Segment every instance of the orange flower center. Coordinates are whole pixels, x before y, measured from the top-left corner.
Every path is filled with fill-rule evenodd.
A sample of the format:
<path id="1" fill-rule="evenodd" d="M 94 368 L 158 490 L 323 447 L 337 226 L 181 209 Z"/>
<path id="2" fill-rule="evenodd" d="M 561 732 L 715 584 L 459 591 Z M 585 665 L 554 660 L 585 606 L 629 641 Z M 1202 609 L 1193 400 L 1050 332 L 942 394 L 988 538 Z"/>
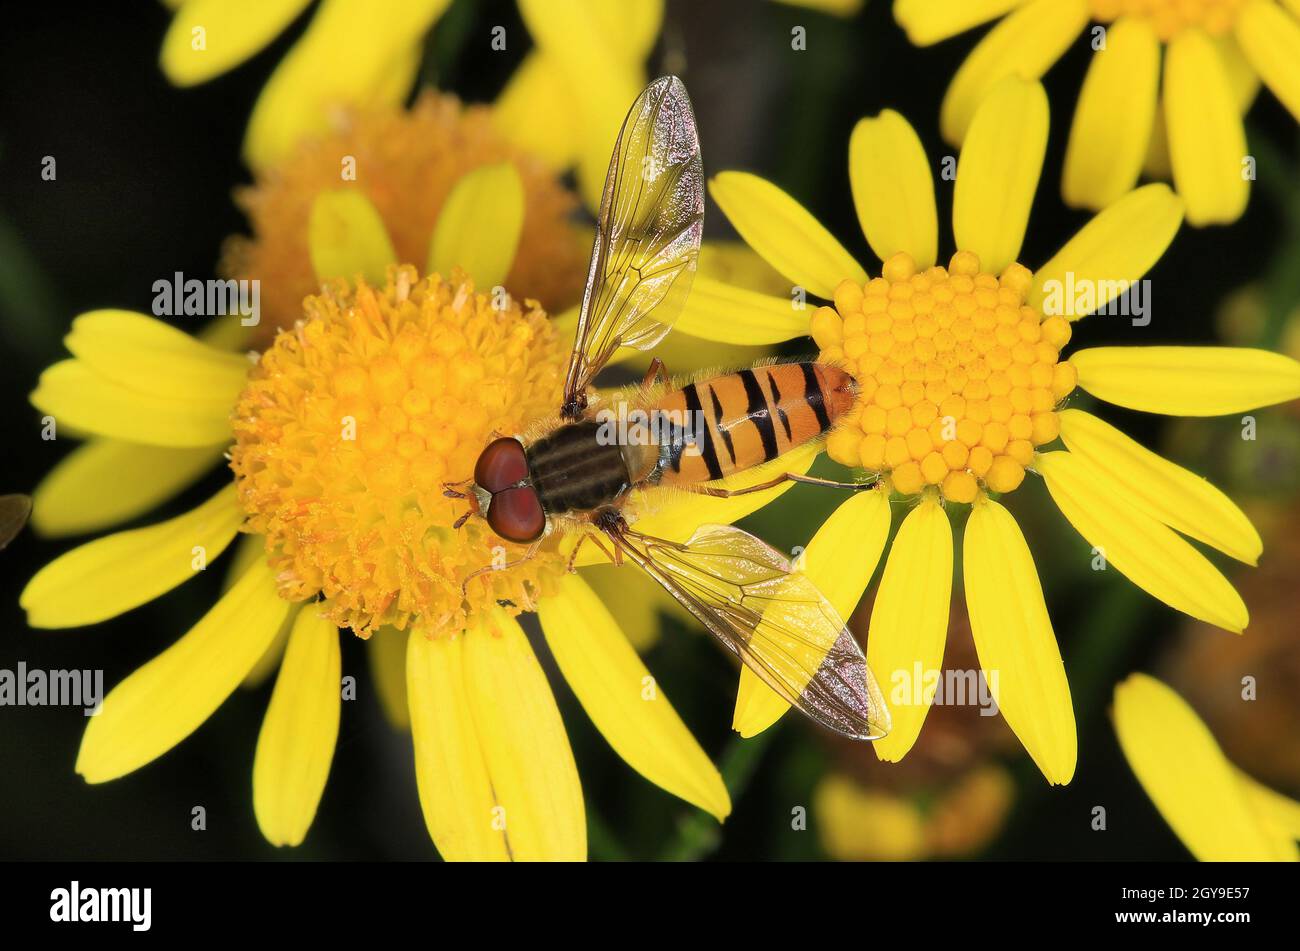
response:
<path id="1" fill-rule="evenodd" d="M 495 301 L 457 275 L 449 282 L 434 274 L 420 281 L 413 267 L 392 268 L 386 288 L 336 283 L 305 302 L 306 317 L 291 331 L 281 333 L 262 356 L 237 404 L 231 462 L 248 532 L 263 534 L 282 597 L 296 602 L 323 596 L 322 611 L 338 624 L 366 637 L 380 625 L 415 628 L 428 635 L 461 631 L 470 613 L 495 601 L 509 601 L 516 611 L 531 607 L 547 581 L 565 569 L 565 559 L 549 549 L 510 571 L 488 571 L 464 584 L 478 569 L 500 567 L 522 556 L 518 546 L 506 546 L 477 517 L 454 529 L 468 503 L 444 496 L 444 483 L 468 479 L 491 432 L 516 433 L 558 406 L 566 348 L 537 304 Z"/>
<path id="2" fill-rule="evenodd" d="M 883 275 L 864 286 L 845 280 L 835 291 L 834 307 L 819 307 L 812 320 L 812 335 L 822 349 L 821 359 L 843 365 L 857 379 L 861 393 L 851 421 L 832 434 L 827 451 L 838 462 L 887 475 L 894 490 L 909 496 L 935 485 L 950 502 L 972 502 L 982 486 L 999 493 L 1018 488 L 1038 446 L 1053 441 L 1060 432 L 1055 407 L 1076 385 L 1074 366 L 1059 361 L 1060 350 L 1070 338 L 1070 325 L 1060 316 L 1045 319 L 1025 302 L 1033 275 L 1019 264 L 1010 265 L 1000 277 L 981 272 L 977 255 L 958 251 L 947 268 L 935 267 L 919 272 L 909 254 L 897 254 L 884 264 Z"/>

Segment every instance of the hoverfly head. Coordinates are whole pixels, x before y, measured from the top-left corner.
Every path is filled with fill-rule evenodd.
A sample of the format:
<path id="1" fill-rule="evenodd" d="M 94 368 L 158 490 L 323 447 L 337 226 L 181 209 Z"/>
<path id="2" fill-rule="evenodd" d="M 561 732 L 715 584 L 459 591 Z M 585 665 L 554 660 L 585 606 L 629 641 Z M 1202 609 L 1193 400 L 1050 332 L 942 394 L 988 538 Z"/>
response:
<path id="1" fill-rule="evenodd" d="M 522 442 L 512 437 L 499 437 L 485 447 L 476 463 L 472 491 L 478 512 L 483 514 L 492 530 L 503 539 L 518 543 L 531 542 L 542 536 L 546 527 L 546 518 L 539 495 L 532 484 L 527 457 Z"/>

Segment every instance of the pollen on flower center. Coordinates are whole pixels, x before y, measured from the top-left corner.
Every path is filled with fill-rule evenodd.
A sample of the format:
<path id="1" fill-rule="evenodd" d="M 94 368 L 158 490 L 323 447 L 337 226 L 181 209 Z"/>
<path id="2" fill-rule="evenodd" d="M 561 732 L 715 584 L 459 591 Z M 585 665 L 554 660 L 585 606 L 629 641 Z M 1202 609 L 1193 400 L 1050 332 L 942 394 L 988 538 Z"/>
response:
<path id="1" fill-rule="evenodd" d="M 1187 29 L 1198 28 L 1212 35 L 1222 35 L 1230 30 L 1246 0 L 1090 0 L 1093 19 L 1102 22 L 1110 22 L 1125 16 L 1137 17 L 1150 22 L 1158 37 L 1166 43 Z"/>
<path id="2" fill-rule="evenodd" d="M 958 251 L 947 269 L 938 266 L 919 272 L 911 256 L 900 252 L 885 263 L 882 276 L 863 286 L 846 280 L 836 288 L 833 307 L 819 307 L 812 318 L 812 333 L 826 361 L 842 364 L 856 377 L 861 391 L 851 420 L 832 434 L 827 449 L 836 462 L 887 474 L 895 491 L 911 495 L 935 485 L 949 501 L 972 502 L 983 485 L 995 493 L 1018 488 L 1037 446 L 1054 440 L 1060 431 L 1055 408 L 1077 383 L 1073 366 L 1058 359 L 1071 334 L 1069 324 L 1061 317 L 1044 318 L 1024 302 L 1033 279 L 1028 269 L 1013 263 L 999 276 L 981 272 L 977 255 Z"/>
<path id="3" fill-rule="evenodd" d="M 460 275 L 419 279 L 413 267 L 392 268 L 386 288 L 336 283 L 305 302 L 305 317 L 291 330 L 279 334 L 253 371 L 236 407 L 231 463 L 248 531 L 265 535 L 267 554 L 283 597 L 297 602 L 323 595 L 322 609 L 334 622 L 366 636 L 382 623 L 432 634 L 461 629 L 468 614 L 492 601 L 511 601 L 517 609 L 529 608 L 547 580 L 564 570 L 564 558 L 551 550 L 510 571 L 488 571 L 461 590 L 470 573 L 517 558 L 522 553 L 498 540 L 480 518 L 453 529 L 467 502 L 444 497 L 444 483 L 470 478 L 478 454 L 493 432 L 516 433 L 558 406 L 565 352 L 544 312 L 533 302 L 498 301 L 479 293 Z"/>

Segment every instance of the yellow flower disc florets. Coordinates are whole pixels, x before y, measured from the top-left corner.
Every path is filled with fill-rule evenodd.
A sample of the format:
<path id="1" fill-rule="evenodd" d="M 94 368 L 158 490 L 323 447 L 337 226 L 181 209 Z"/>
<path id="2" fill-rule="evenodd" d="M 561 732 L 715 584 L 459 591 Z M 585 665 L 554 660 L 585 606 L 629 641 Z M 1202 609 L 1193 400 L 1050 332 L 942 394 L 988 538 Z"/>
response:
<path id="1" fill-rule="evenodd" d="M 1198 28 L 1212 35 L 1222 35 L 1230 30 L 1246 0 L 1090 0 L 1093 20 L 1109 23 L 1122 17 L 1133 17 L 1147 20 L 1162 41 L 1168 42 L 1185 30 Z"/>
<path id="2" fill-rule="evenodd" d="M 887 474 L 894 490 L 910 496 L 935 485 L 950 502 L 973 502 L 982 486 L 999 493 L 1018 488 L 1038 446 L 1053 441 L 1060 433 L 1055 408 L 1075 387 L 1074 366 L 1058 358 L 1071 333 L 1063 317 L 1044 318 L 1024 302 L 1033 279 L 1028 269 L 1013 263 L 999 276 L 981 272 L 977 255 L 959 251 L 946 269 L 938 266 L 918 272 L 912 257 L 900 252 L 884 264 L 883 275 L 864 286 L 846 280 L 835 290 L 834 307 L 819 307 L 812 320 L 812 334 L 822 350 L 821 359 L 843 365 L 859 381 L 859 399 L 850 421 L 831 434 L 827 452 L 840 463 Z"/>
<path id="3" fill-rule="evenodd" d="M 500 302 L 477 292 L 460 275 L 419 279 L 413 267 L 391 268 L 387 287 L 333 285 L 305 302 L 305 318 L 292 330 L 280 333 L 252 372 L 236 408 L 231 462 L 248 531 L 266 536 L 266 551 L 283 598 L 300 602 L 323 594 L 322 611 L 336 623 L 366 636 L 382 624 L 433 634 L 461 629 L 468 614 L 492 601 L 508 600 L 518 608 L 531 607 L 546 581 L 565 569 L 565 559 L 551 550 L 509 571 L 488 571 L 461 589 L 471 572 L 519 557 L 523 549 L 504 545 L 479 518 L 453 528 L 469 503 L 444 496 L 444 483 L 470 479 L 478 456 L 493 431 L 508 435 L 553 412 L 559 402 L 566 349 L 537 303 Z"/>
<path id="4" fill-rule="evenodd" d="M 513 292 L 536 299 L 555 313 L 579 300 L 588 264 L 590 236 L 578 233 L 571 220 L 580 203 L 543 162 L 514 149 L 497 130 L 488 107 L 462 105 L 455 97 L 427 92 L 408 110 L 388 109 L 339 114 L 335 128 L 323 137 L 305 142 L 278 166 L 258 175 L 255 186 L 238 190 L 236 197 L 249 218 L 253 236 L 231 238 L 225 249 L 221 270 L 230 277 L 260 280 L 262 320 L 256 332 L 268 343 L 277 328 L 290 328 L 301 315 L 301 300 L 319 289 L 308 250 L 308 226 L 312 204 L 321 193 L 342 188 L 356 188 L 378 209 L 399 261 L 426 262 L 434 229 L 449 194 L 464 175 L 485 165 L 512 161 L 524 186 L 525 214 L 515 256 L 504 285 Z"/>

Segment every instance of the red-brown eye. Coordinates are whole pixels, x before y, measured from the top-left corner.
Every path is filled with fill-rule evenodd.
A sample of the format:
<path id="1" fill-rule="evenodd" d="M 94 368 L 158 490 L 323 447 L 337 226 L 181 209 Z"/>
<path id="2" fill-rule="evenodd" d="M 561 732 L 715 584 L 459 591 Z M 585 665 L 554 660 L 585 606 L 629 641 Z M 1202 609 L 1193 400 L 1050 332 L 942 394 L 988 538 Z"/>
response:
<path id="1" fill-rule="evenodd" d="M 518 485 L 529 478 L 528 465 L 523 446 L 518 440 L 510 437 L 502 437 L 493 441 L 482 451 L 475 466 L 474 481 L 480 487 L 493 494 Z"/>
<path id="2" fill-rule="evenodd" d="M 486 517 L 489 525 L 496 534 L 506 540 L 519 543 L 534 541 L 542 535 L 546 526 L 546 518 L 537 492 L 530 486 L 506 489 L 493 495 Z"/>

